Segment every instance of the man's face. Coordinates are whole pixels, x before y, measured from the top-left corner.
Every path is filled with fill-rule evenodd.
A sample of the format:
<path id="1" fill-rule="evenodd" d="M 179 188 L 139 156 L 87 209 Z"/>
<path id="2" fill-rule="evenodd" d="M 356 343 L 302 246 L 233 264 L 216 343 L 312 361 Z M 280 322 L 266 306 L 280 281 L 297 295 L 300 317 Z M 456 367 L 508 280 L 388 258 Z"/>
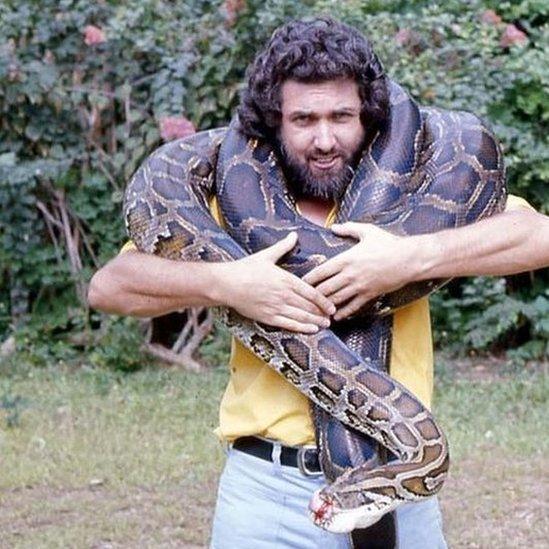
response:
<path id="1" fill-rule="evenodd" d="M 350 79 L 340 79 L 316 83 L 303 83 L 293 80 L 286 80 L 281 87 L 282 103 L 282 118 L 279 135 L 284 160 L 290 176 L 292 186 L 300 195 L 305 196 L 336 200 L 342 195 L 352 176 L 352 169 L 362 148 L 365 132 L 360 119 L 361 103 L 357 83 Z"/>

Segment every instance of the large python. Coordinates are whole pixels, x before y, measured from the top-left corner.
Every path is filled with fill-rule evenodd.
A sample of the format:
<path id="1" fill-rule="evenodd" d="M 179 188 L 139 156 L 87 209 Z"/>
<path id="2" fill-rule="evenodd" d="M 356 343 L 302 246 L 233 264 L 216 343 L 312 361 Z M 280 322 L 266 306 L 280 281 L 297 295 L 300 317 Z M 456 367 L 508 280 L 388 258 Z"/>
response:
<path id="1" fill-rule="evenodd" d="M 239 340 L 313 401 L 323 470 L 332 482 L 316 494 L 311 503 L 312 517 L 317 525 L 338 533 L 369 526 L 402 503 L 430 497 L 442 487 L 449 464 L 448 441 L 430 413 L 405 387 L 384 373 L 390 348 L 391 312 L 442 285 L 440 280 L 413 284 L 376 300 L 362 317 L 310 335 L 292 333 L 255 323 L 231 310 L 221 310 L 221 318 Z M 211 130 L 165 145 L 149 157 L 128 184 L 125 202 L 125 216 L 129 234 L 140 250 L 176 260 L 233 261 L 274 243 L 292 231 L 298 232 L 298 245 L 281 265 L 298 276 L 354 245 L 351 240 L 342 238 L 299 217 L 276 154 L 271 145 L 243 137 L 235 121 L 228 129 Z M 389 81 L 390 106 L 388 119 L 367 146 L 341 203 L 337 220 L 373 223 L 397 235 L 426 233 L 471 223 L 503 209 L 506 198 L 502 157 L 497 141 L 484 123 L 470 113 L 419 107 L 396 83 Z M 357 440 L 373 438 L 394 457 L 386 462 L 357 449 Z M 209 213 L 208 202 L 215 192 L 227 226 L 220 228 Z"/>

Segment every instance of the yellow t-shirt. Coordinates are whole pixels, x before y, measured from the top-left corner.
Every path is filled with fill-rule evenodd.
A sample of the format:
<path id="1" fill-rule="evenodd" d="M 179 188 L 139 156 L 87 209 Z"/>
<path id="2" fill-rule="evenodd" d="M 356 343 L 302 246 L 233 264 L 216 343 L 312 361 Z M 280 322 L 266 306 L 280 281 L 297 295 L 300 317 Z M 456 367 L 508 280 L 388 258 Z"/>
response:
<path id="1" fill-rule="evenodd" d="M 240 436 L 255 435 L 278 440 L 288 445 L 310 444 L 314 442 L 314 430 L 309 411 L 309 400 L 266 364 L 233 338 L 229 363 L 230 378 L 220 405 L 219 425 L 215 433 L 223 440 L 232 441 Z M 420 399 L 429 408 L 431 404 L 433 385 L 433 351 L 428 298 L 423 298 L 394 312 L 392 348 L 390 359 L 390 374 Z M 509 195 L 506 210 L 531 207 L 524 199 Z M 212 212 L 219 222 L 221 217 L 214 197 L 211 206 Z M 327 221 L 327 227 L 333 222 L 336 213 L 332 211 Z M 125 245 L 123 250 L 133 249 L 134 245 L 130 242 Z"/>

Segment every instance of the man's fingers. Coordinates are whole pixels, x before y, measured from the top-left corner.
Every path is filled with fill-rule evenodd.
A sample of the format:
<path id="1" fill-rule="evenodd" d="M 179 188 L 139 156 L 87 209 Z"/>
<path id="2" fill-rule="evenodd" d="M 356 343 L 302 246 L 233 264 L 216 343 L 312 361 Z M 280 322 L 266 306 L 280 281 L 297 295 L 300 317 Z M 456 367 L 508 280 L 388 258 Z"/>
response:
<path id="1" fill-rule="evenodd" d="M 298 307 L 287 305 L 282 309 L 281 314 L 286 317 L 299 322 L 303 324 L 314 324 L 321 328 L 327 328 L 330 324 L 330 320 L 323 316 L 313 314 Z"/>
<path id="2" fill-rule="evenodd" d="M 315 324 L 307 323 L 302 323 L 298 321 L 280 315 L 276 315 L 269 319 L 269 324 L 276 327 L 294 332 L 298 332 L 302 333 L 311 334 L 317 333 L 319 331 L 319 327 Z"/>
<path id="3" fill-rule="evenodd" d="M 349 300 L 355 296 L 357 292 L 357 290 L 350 286 L 346 286 L 331 294 L 329 298 L 332 303 L 337 306 L 342 304 Z"/>
<path id="4" fill-rule="evenodd" d="M 359 240 L 364 236 L 364 224 L 360 223 L 352 222 L 348 222 L 341 224 L 333 224 L 331 227 L 332 232 L 333 232 L 339 236 L 349 236 Z"/>
<path id="5" fill-rule="evenodd" d="M 319 309 L 329 316 L 333 315 L 336 311 L 336 309 L 332 302 L 328 299 L 319 291 L 303 281 L 298 279 L 294 289 L 295 292 L 310 302 L 315 304 Z"/>
<path id="6" fill-rule="evenodd" d="M 338 274 L 326 280 L 317 286 L 316 289 L 324 295 L 324 296 L 329 297 L 336 292 L 348 286 L 349 282 L 348 278 L 340 274 Z"/>
<path id="7" fill-rule="evenodd" d="M 291 232 L 284 238 L 269 247 L 254 254 L 258 258 L 264 259 L 275 263 L 284 255 L 290 251 L 297 243 L 297 232 Z"/>
<path id="8" fill-rule="evenodd" d="M 314 302 L 302 296 L 296 292 L 288 297 L 287 304 L 309 312 L 317 316 L 324 318 L 328 318 L 331 314 L 335 313 L 335 309 L 331 308 L 329 309 L 333 312 L 327 312 L 322 309 Z"/>
<path id="9" fill-rule="evenodd" d="M 367 299 L 360 295 L 355 298 L 348 304 L 336 312 L 333 318 L 337 321 L 342 320 L 354 314 L 359 311 L 362 306 L 366 303 Z"/>
<path id="10" fill-rule="evenodd" d="M 338 273 L 341 269 L 341 263 L 340 256 L 336 256 L 313 269 L 301 279 L 308 284 L 315 286 L 320 282 Z"/>

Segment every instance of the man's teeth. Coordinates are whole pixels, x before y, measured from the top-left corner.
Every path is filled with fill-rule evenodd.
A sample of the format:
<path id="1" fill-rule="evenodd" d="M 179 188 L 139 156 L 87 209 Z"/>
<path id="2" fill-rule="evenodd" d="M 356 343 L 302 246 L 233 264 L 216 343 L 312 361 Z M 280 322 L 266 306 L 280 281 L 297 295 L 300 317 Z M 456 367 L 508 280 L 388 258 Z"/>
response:
<path id="1" fill-rule="evenodd" d="M 317 164 L 324 165 L 331 165 L 338 158 L 335 156 L 327 158 L 313 158 L 313 162 Z"/>

